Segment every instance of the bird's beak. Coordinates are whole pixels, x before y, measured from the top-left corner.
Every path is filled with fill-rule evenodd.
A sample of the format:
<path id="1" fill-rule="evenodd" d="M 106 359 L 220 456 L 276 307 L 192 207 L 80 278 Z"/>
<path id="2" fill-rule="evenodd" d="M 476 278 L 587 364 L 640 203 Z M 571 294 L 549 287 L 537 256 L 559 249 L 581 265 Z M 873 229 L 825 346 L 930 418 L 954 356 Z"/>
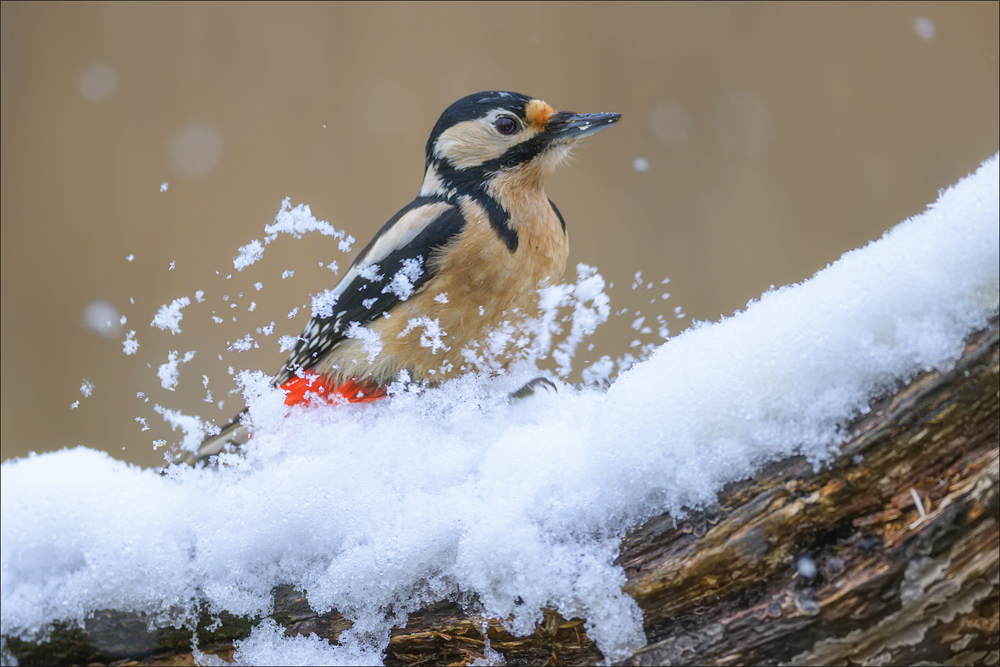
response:
<path id="1" fill-rule="evenodd" d="M 620 113 L 600 113 L 578 114 L 570 112 L 558 112 L 552 116 L 547 124 L 547 133 L 555 140 L 562 141 L 581 138 L 595 133 L 612 125 L 622 118 Z"/>

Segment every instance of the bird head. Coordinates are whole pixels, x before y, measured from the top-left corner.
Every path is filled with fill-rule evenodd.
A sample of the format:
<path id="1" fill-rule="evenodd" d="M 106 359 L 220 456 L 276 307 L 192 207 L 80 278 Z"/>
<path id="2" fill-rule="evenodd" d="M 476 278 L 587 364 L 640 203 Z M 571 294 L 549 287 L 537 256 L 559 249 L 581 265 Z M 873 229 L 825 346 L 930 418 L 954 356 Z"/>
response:
<path id="1" fill-rule="evenodd" d="M 612 125 L 622 117 L 616 113 L 600 113 L 582 114 L 557 110 L 542 100 L 512 92 L 488 91 L 473 94 L 456 101 L 444 111 L 434 127 L 426 145 L 426 169 L 422 195 L 427 195 L 487 188 L 498 176 L 508 180 L 515 178 L 527 185 L 541 185 L 544 180 L 565 157 L 580 139 Z"/>

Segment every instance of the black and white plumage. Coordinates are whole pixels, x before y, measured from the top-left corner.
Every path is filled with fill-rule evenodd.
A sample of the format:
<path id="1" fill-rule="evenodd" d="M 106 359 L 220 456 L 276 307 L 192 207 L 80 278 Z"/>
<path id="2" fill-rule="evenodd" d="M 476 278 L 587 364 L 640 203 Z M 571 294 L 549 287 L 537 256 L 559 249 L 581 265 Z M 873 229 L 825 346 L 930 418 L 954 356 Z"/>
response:
<path id="1" fill-rule="evenodd" d="M 339 284 L 325 296 L 331 302 L 330 313 L 314 313 L 276 380 L 279 387 L 301 370 L 317 369 L 334 347 L 343 341 L 350 324 L 365 326 L 392 310 L 405 297 L 420 290 L 437 272 L 436 257 L 464 228 L 466 223 L 458 208 L 449 204 L 443 198 L 419 197 L 389 220 L 359 254 Z M 397 277 L 397 285 L 391 280 Z"/>
<path id="2" fill-rule="evenodd" d="M 557 111 L 541 100 L 513 92 L 486 91 L 464 97 L 445 109 L 427 140 L 425 176 L 418 196 L 388 221 L 360 253 L 336 287 L 314 302 L 314 314 L 274 383 L 288 390 L 289 405 L 310 398 L 302 393 L 305 377 L 314 393 L 340 394 L 352 402 L 384 394 L 384 387 L 405 371 L 412 381 L 440 382 L 466 369 L 462 350 L 481 342 L 490 329 L 535 310 L 538 286 L 561 277 L 569 253 L 565 220 L 543 191 L 544 181 L 580 139 L 616 123 L 619 113 L 579 114 Z M 218 436 L 207 439 L 193 460 L 200 460 L 245 437 L 236 420 Z M 433 327 L 436 341 L 420 340 Z"/>

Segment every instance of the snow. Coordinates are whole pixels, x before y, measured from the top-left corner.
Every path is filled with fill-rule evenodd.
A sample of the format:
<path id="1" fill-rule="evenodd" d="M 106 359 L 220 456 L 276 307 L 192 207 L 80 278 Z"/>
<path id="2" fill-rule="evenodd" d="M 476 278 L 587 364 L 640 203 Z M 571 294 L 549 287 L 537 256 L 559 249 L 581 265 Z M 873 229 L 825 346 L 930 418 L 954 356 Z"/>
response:
<path id="1" fill-rule="evenodd" d="M 349 252 L 355 239 L 343 231 L 339 231 L 327 222 L 318 220 L 312 216 L 310 206 L 301 204 L 291 209 L 290 198 L 286 198 L 283 202 L 273 224 L 265 226 L 266 237 L 264 242 L 269 242 L 275 239 L 279 233 L 287 233 L 296 238 L 301 238 L 302 234 L 315 231 L 327 236 L 332 236 L 339 239 L 338 247 L 341 252 Z"/>
<path id="2" fill-rule="evenodd" d="M 311 318 L 324 319 L 332 318 L 334 313 L 334 308 L 339 298 L 340 293 L 326 288 L 325 290 L 313 296 L 311 302 Z M 296 309 L 291 313 L 289 313 L 289 319 L 294 316 L 298 309 Z"/>
<path id="3" fill-rule="evenodd" d="M 179 323 L 183 316 L 181 309 L 191 304 L 189 297 L 182 297 L 174 300 L 168 305 L 161 305 L 157 313 L 151 322 L 151 326 L 155 326 L 162 330 L 169 330 L 172 334 L 176 334 L 180 333 Z"/>
<path id="4" fill-rule="evenodd" d="M 625 574 L 614 563 L 623 533 L 652 516 L 710 504 L 725 483 L 752 475 L 762 464 L 801 452 L 819 466 L 838 450 L 846 422 L 867 410 L 870 401 L 927 369 L 949 367 L 963 350 L 963 339 L 997 312 L 1000 299 L 1000 177 L 996 155 L 975 174 L 942 193 L 936 204 L 799 284 L 769 291 L 732 317 L 688 329 L 621 374 L 607 392 L 565 386 L 510 405 L 505 396 L 538 372 L 524 363 L 508 377 L 469 373 L 433 390 L 399 384 L 388 401 L 317 409 L 288 408 L 263 372 L 237 373 L 255 433 L 242 456 L 226 453 L 218 470 L 172 467 L 164 477 L 83 447 L 6 462 L 0 468 L 0 562 L 3 636 L 35 636 L 56 620 L 82 620 L 99 608 L 150 612 L 159 623 L 182 622 L 204 598 L 211 611 L 264 616 L 271 610 L 270 590 L 276 585 L 295 585 L 320 614 L 336 608 L 356 623 L 335 646 L 315 637 L 287 638 L 267 619 L 237 645 L 237 662 L 372 663 L 382 657 L 391 627 L 422 606 L 441 599 L 459 600 L 475 615 L 501 619 L 514 634 L 531 633 L 545 606 L 586 620 L 586 630 L 609 660 L 620 660 L 644 645 L 641 611 L 622 590 Z M 581 338 L 610 312 L 599 274 L 583 266 L 575 285 L 549 287 L 543 294 L 547 312 L 570 308 L 575 314 L 562 343 L 548 342 L 567 364 Z M 169 423 L 185 432 L 182 448 L 197 447 L 203 422 L 157 407 Z M 608 376 L 613 363 L 606 357 L 588 369 L 598 378 Z M 560 321 L 553 315 L 543 330 L 556 333 Z"/>
<path id="5" fill-rule="evenodd" d="M 239 339 L 231 344 L 228 349 L 231 351 L 243 352 L 255 348 L 259 347 L 257 343 L 250 334 L 246 334 L 243 338 Z"/>
<path id="6" fill-rule="evenodd" d="M 597 327 L 608 319 L 610 312 L 610 304 L 609 299 L 604 291 L 604 280 L 593 267 L 582 264 L 577 267 L 577 283 L 572 285 L 557 285 L 542 290 L 541 308 L 543 312 L 543 319 L 550 323 L 546 328 L 551 330 L 551 324 L 555 319 L 553 313 L 562 307 L 572 305 L 574 309 L 570 334 L 557 347 L 552 356 L 559 365 L 558 372 L 561 377 L 569 376 L 572 366 L 572 360 L 581 341 L 595 331 Z M 547 330 L 539 339 L 539 344 L 547 348 L 550 341 Z"/>
<path id="7" fill-rule="evenodd" d="M 285 636 L 284 631 L 277 623 L 270 619 L 266 619 L 253 629 L 250 637 L 235 642 L 236 649 L 234 660 L 239 664 L 270 665 L 372 665 L 381 662 L 380 651 L 371 648 L 362 649 L 351 655 L 351 659 L 344 659 L 344 652 L 313 633 L 308 636 Z"/>
<path id="8" fill-rule="evenodd" d="M 392 279 L 382 290 L 382 294 L 391 293 L 397 296 L 400 300 L 405 301 L 412 295 L 414 288 L 414 284 L 423 273 L 423 259 L 421 255 L 414 258 L 408 258 L 403 260 L 401 269 L 394 275 Z M 362 270 L 369 267 L 364 267 L 357 272 L 363 277 Z"/>
<path id="9" fill-rule="evenodd" d="M 136 353 L 139 347 L 139 343 L 135 340 L 136 330 L 131 330 L 127 333 L 126 338 L 123 342 L 123 350 L 126 355 L 131 355 Z"/>
<path id="10" fill-rule="evenodd" d="M 300 204 L 292 209 L 290 198 L 285 198 L 273 223 L 265 226 L 265 237 L 263 241 L 254 240 L 239 249 L 239 253 L 234 259 L 234 268 L 241 271 L 259 261 L 262 257 L 266 246 L 277 239 L 278 235 L 284 233 L 300 239 L 304 233 L 317 232 L 326 236 L 333 236 L 339 240 L 338 247 L 341 252 L 349 252 L 355 239 L 341 230 L 336 230 L 329 222 L 317 220 L 312 214 L 309 205 Z M 287 271 L 281 277 L 290 277 L 295 272 Z"/>
<path id="11" fill-rule="evenodd" d="M 183 358 L 179 358 L 179 351 L 169 351 L 167 362 L 158 367 L 157 375 L 163 388 L 174 391 L 177 385 L 179 376 L 179 364 L 188 362 L 195 356 L 195 351 L 188 351 Z"/>
<path id="12" fill-rule="evenodd" d="M 255 239 L 248 244 L 239 249 L 239 253 L 234 259 L 234 267 L 239 271 L 257 262 L 263 257 L 264 247 L 260 241 Z"/>
<path id="13" fill-rule="evenodd" d="M 184 435 L 179 448 L 188 451 L 196 451 L 207 433 L 212 432 L 218 432 L 217 427 L 207 427 L 199 418 L 183 414 L 156 404 L 153 410 L 161 415 L 173 430 L 180 429 Z"/>
<path id="14" fill-rule="evenodd" d="M 381 281 L 384 277 L 379 272 L 379 264 L 363 264 L 356 267 L 358 276 L 368 281 L 373 282 Z"/>
<path id="15" fill-rule="evenodd" d="M 356 322 L 351 322 L 344 334 L 347 337 L 361 340 L 363 349 L 368 355 L 368 362 L 372 363 L 384 347 L 378 332 L 361 326 Z"/>
<path id="16" fill-rule="evenodd" d="M 95 386 L 92 381 L 88 379 L 84 379 L 81 384 L 79 389 L 81 393 L 84 397 L 90 397 L 92 394 Z"/>
<path id="17" fill-rule="evenodd" d="M 284 335 L 278 338 L 279 352 L 285 352 L 289 351 L 293 349 L 297 343 L 299 337 L 293 336 Z"/>
<path id="18" fill-rule="evenodd" d="M 419 340 L 421 347 L 426 347 L 431 349 L 432 354 L 447 347 L 445 340 L 447 332 L 441 329 L 439 320 L 436 318 L 422 317 L 420 318 L 413 318 L 409 320 L 404 328 L 398 335 L 402 337 L 408 334 L 414 329 L 418 327 L 424 328 Z"/>

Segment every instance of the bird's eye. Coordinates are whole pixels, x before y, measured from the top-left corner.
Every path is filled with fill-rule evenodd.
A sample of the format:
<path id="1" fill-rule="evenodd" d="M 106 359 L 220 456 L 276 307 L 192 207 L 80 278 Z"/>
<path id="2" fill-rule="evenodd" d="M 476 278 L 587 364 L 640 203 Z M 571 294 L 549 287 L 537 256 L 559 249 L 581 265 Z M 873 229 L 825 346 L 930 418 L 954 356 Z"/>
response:
<path id="1" fill-rule="evenodd" d="M 518 124 L 515 119 L 509 116 L 501 116 L 495 120 L 494 124 L 496 128 L 501 134 L 508 135 L 515 133 L 518 129 Z"/>

